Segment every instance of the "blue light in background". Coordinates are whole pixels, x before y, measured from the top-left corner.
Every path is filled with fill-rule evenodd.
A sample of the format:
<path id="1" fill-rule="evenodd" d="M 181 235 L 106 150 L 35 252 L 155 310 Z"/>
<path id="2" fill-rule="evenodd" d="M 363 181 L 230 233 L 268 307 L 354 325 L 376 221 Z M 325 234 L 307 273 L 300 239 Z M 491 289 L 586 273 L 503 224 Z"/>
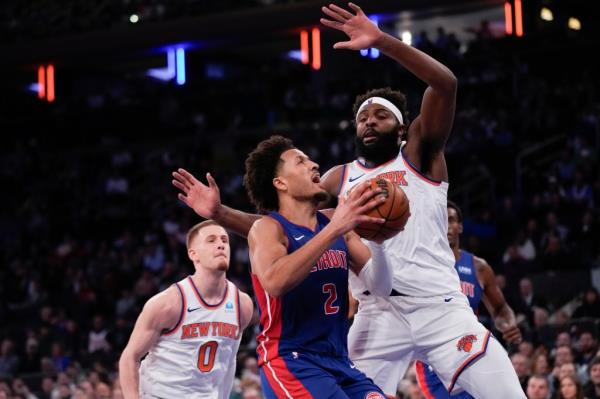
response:
<path id="1" fill-rule="evenodd" d="M 186 78 L 185 55 L 185 48 L 178 48 L 176 52 L 176 81 L 178 85 L 182 85 L 186 83 Z"/>
<path id="2" fill-rule="evenodd" d="M 374 48 L 370 48 L 368 49 L 364 49 L 360 50 L 360 54 L 364 57 L 368 57 L 374 59 L 378 58 L 380 56 L 380 52 L 378 49 Z M 369 19 L 377 26 L 379 26 L 379 15 L 375 14 L 369 16 Z"/>

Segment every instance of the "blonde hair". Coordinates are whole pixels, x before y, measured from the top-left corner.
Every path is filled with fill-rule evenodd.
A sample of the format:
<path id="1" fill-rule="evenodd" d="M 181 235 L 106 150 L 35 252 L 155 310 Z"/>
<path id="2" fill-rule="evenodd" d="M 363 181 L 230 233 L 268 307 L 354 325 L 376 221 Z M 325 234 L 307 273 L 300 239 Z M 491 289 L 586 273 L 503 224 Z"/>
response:
<path id="1" fill-rule="evenodd" d="M 204 228 L 212 225 L 221 226 L 216 222 L 214 220 L 208 219 L 193 226 L 188 232 L 186 238 L 186 246 L 189 251 L 189 247 L 190 248 L 192 240 L 197 237 L 198 234 L 200 230 Z"/>

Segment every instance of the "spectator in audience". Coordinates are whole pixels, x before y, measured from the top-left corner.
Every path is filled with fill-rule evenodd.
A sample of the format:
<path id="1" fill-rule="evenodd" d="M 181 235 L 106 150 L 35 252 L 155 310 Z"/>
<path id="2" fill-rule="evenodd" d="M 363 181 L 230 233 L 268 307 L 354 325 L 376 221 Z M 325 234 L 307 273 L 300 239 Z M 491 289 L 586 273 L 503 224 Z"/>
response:
<path id="1" fill-rule="evenodd" d="M 583 296 L 582 304 L 573 312 L 572 318 L 582 318 L 586 317 L 595 318 L 600 318 L 600 300 L 598 292 L 595 288 L 591 287 L 586 290 Z"/>
<path id="2" fill-rule="evenodd" d="M 525 391 L 527 387 L 527 383 L 531 372 L 531 367 L 530 360 L 522 354 L 517 352 L 511 356 L 511 361 L 518 377 L 521 385 L 524 391 Z"/>
<path id="3" fill-rule="evenodd" d="M 581 383 L 576 376 L 568 375 L 563 377 L 560 381 L 560 386 L 558 392 L 557 399 L 585 399 Z"/>
<path id="4" fill-rule="evenodd" d="M 585 384 L 584 389 L 585 396 L 589 399 L 600 399 L 600 357 L 595 356 L 591 361 L 588 368 L 589 377 L 589 381 Z"/>
<path id="5" fill-rule="evenodd" d="M 526 392 L 528 399 L 548 399 L 550 391 L 548 381 L 545 376 L 541 375 L 533 374 L 528 381 Z"/>

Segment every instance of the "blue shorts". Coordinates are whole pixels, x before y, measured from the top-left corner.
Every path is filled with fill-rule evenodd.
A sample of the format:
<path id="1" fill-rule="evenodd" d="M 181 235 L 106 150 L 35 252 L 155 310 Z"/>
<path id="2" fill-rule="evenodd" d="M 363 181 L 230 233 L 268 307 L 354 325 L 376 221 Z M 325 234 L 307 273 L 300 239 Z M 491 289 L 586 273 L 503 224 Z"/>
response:
<path id="1" fill-rule="evenodd" d="M 363 373 L 356 368 L 348 358 L 338 358 L 313 354 L 293 352 L 273 359 L 261 366 L 260 373 L 263 392 L 266 399 L 283 398 L 306 399 L 310 398 L 355 399 L 385 399 L 383 392 Z"/>
<path id="2" fill-rule="evenodd" d="M 449 394 L 446 388 L 430 366 L 418 360 L 415 365 L 417 374 L 417 380 L 426 399 L 474 399 L 471 395 L 464 391 L 453 395 Z"/>

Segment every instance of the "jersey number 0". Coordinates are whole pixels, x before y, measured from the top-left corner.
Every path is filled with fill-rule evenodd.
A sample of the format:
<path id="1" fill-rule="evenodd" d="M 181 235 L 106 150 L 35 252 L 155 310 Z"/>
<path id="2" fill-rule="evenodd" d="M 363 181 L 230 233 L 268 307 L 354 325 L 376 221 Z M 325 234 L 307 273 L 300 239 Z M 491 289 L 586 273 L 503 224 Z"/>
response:
<path id="1" fill-rule="evenodd" d="M 200 346 L 198 354 L 197 366 L 200 371 L 204 373 L 209 372 L 213 369 L 215 359 L 218 346 L 218 342 L 214 341 L 209 341 Z"/>

